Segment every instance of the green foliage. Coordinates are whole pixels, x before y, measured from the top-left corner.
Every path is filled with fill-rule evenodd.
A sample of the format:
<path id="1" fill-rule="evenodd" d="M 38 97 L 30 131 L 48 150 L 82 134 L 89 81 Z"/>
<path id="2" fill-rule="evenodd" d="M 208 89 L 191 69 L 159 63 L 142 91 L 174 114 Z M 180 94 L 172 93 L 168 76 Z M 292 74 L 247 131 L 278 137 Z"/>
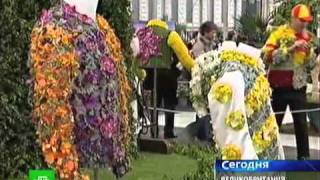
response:
<path id="1" fill-rule="evenodd" d="M 28 78 L 28 70 L 27 63 L 30 40 L 29 36 L 36 20 L 40 13 L 42 8 L 47 8 L 52 5 L 52 1 L 42 0 L 14 0 L 2 0 L 0 5 L 1 9 L 0 14 L 0 35 L 1 39 L 0 44 L 0 127 L 0 135 L 1 139 L 0 148 L 0 179 L 5 179 L 10 176 L 16 177 L 25 175 L 30 169 L 45 167 L 39 146 L 36 142 L 36 132 L 30 116 L 31 108 L 28 102 L 28 96 L 29 90 L 26 81 Z"/>
<path id="2" fill-rule="evenodd" d="M 317 17 L 317 14 L 320 14 L 320 5 L 319 0 L 277 0 L 276 3 L 281 3 L 279 7 L 278 7 L 272 12 L 272 16 L 274 17 L 273 25 L 278 26 L 282 24 L 288 23 L 288 22 L 290 19 L 291 15 L 291 11 L 294 6 L 298 4 L 304 4 L 308 5 L 311 9 L 313 14 L 314 20 L 314 22 L 309 26 L 310 31 L 315 32 L 318 26 L 319 20 Z"/>
<path id="3" fill-rule="evenodd" d="M 195 172 L 191 172 L 185 175 L 183 179 L 186 180 L 200 180 L 198 179 L 205 180 L 214 180 L 214 174 L 213 170 L 215 159 L 219 156 L 217 151 L 212 147 L 207 146 L 191 145 L 183 145 L 175 144 L 174 146 L 174 150 L 176 154 L 187 156 L 191 158 L 196 159 L 198 162 L 198 168 Z"/>
<path id="4" fill-rule="evenodd" d="M 127 60 L 132 59 L 132 54 L 130 46 L 130 43 L 134 32 L 133 27 L 131 23 L 131 17 L 130 0 L 100 0 L 98 8 L 98 13 L 104 16 L 115 30 L 115 31 L 121 42 L 123 50 L 124 49 L 124 53 Z"/>

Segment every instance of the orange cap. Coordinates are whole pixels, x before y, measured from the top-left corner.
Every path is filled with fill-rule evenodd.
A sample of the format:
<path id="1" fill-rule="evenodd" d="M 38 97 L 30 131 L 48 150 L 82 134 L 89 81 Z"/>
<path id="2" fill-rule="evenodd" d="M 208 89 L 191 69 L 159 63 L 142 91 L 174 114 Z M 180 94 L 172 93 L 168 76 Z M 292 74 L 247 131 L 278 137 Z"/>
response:
<path id="1" fill-rule="evenodd" d="M 299 19 L 303 21 L 310 22 L 314 21 L 313 20 L 313 18 L 309 7 L 303 4 L 299 4 L 297 5 L 293 8 L 291 12 L 291 16 Z"/>

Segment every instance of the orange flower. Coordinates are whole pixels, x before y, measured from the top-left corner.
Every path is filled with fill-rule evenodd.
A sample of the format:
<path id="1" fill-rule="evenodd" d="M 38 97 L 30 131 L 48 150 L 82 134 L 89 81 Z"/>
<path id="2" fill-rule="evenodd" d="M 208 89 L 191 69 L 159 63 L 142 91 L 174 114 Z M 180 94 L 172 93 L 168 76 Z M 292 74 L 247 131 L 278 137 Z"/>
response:
<path id="1" fill-rule="evenodd" d="M 58 140 L 57 136 L 56 135 L 55 133 L 52 137 L 51 135 L 50 142 L 50 144 L 53 146 L 57 144 Z"/>
<path id="2" fill-rule="evenodd" d="M 45 158 L 46 162 L 48 162 L 50 164 L 54 163 L 55 159 L 55 157 L 54 153 L 50 152 L 46 152 L 48 153 L 45 153 Z"/>
<path id="3" fill-rule="evenodd" d="M 67 52 L 63 54 L 59 57 L 59 61 L 63 64 L 61 65 L 69 66 L 75 64 L 75 54 L 72 52 Z"/>
<path id="4" fill-rule="evenodd" d="M 44 79 L 40 79 L 38 82 L 38 84 L 39 88 L 43 88 L 46 84 L 46 81 Z"/>
<path id="5" fill-rule="evenodd" d="M 48 115 L 43 116 L 43 122 L 47 124 L 52 124 L 54 120 L 53 116 L 50 114 L 46 114 Z"/>
<path id="6" fill-rule="evenodd" d="M 56 98 L 57 96 L 56 92 L 51 88 L 52 89 L 47 89 L 47 93 L 49 98 Z"/>
<path id="7" fill-rule="evenodd" d="M 59 115 L 57 116 L 64 117 L 68 114 L 68 109 L 65 107 L 62 106 L 58 107 L 56 113 Z"/>
<path id="8" fill-rule="evenodd" d="M 72 147 L 70 143 L 68 142 L 64 143 L 63 142 L 61 152 L 64 154 L 69 154 L 70 152 L 71 147 Z"/>
<path id="9" fill-rule="evenodd" d="M 64 166 L 64 169 L 68 171 L 68 172 L 72 172 L 75 168 L 75 166 L 74 162 L 69 160 Z"/>

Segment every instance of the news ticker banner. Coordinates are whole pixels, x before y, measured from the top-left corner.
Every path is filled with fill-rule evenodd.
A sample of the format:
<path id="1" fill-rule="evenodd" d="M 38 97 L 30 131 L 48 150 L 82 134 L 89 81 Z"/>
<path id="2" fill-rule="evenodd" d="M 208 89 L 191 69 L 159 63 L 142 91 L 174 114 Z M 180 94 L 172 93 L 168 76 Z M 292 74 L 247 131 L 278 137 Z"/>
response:
<path id="1" fill-rule="evenodd" d="M 292 160 L 239 160 L 227 161 L 217 160 L 215 165 L 215 169 L 217 173 L 230 172 L 239 173 L 258 172 L 256 173 L 263 172 L 320 172 L 320 160 L 306 160 L 302 161 Z"/>

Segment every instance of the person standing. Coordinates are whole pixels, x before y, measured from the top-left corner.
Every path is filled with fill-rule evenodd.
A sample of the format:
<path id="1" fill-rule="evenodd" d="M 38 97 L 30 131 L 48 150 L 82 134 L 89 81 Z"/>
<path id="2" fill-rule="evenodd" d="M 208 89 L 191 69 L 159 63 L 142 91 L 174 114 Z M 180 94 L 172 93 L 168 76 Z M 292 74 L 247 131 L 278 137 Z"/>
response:
<path id="1" fill-rule="evenodd" d="M 193 46 L 191 50 L 192 55 L 196 58 L 201 55 L 214 49 L 217 48 L 217 44 L 215 41 L 217 36 L 218 28 L 213 22 L 209 21 L 207 21 L 200 26 L 200 33 L 196 42 Z"/>
<path id="2" fill-rule="evenodd" d="M 216 43 L 218 28 L 213 22 L 209 21 L 203 23 L 200 27 L 198 38 L 196 42 L 193 46 L 191 50 L 191 54 L 192 54 L 194 58 L 198 58 L 201 55 L 205 53 L 215 49 L 218 47 L 218 43 Z M 196 120 L 199 127 L 198 130 L 197 134 L 197 138 L 202 141 L 211 141 L 211 134 L 210 136 L 211 130 L 210 120 L 210 116 L 209 114 L 204 116 L 199 117 L 199 115 L 197 115 Z"/>
<path id="3" fill-rule="evenodd" d="M 306 108 L 306 90 L 308 74 L 313 68 L 315 64 L 315 54 L 313 50 L 312 43 L 314 36 L 306 29 L 313 19 L 311 12 L 308 6 L 301 4 L 297 4 L 292 10 L 290 23 L 279 27 L 273 32 L 272 32 L 263 49 L 265 54 L 264 58 L 269 67 L 268 79 L 270 84 L 273 89 L 272 101 L 272 105 L 275 112 L 284 112 L 288 104 L 292 110 L 301 110 Z M 308 159 L 310 155 L 309 150 L 308 127 L 306 117 L 306 113 L 294 113 L 293 116 L 297 148 L 298 158 L 299 160 Z M 284 114 L 277 114 L 276 117 L 279 128 L 281 126 Z"/>

